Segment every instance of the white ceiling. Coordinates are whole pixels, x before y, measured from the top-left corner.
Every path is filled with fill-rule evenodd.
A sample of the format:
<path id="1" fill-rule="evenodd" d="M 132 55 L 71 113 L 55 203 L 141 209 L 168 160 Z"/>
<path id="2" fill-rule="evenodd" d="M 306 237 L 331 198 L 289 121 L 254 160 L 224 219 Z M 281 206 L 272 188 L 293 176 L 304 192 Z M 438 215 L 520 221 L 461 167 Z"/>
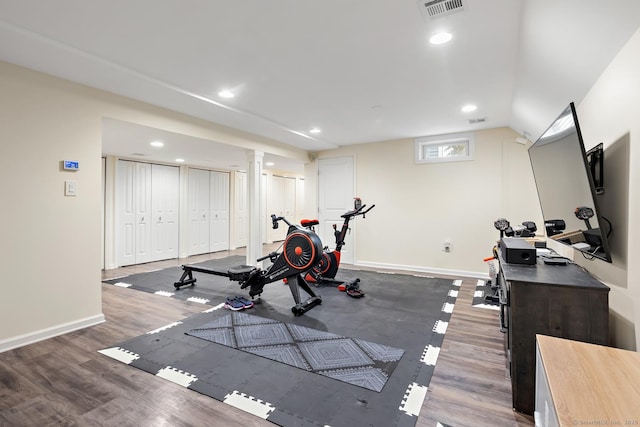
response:
<path id="1" fill-rule="evenodd" d="M 463 0 L 463 11 L 433 19 L 423 18 L 424 1 L 406 0 L 135 0 L 88 1 L 84 0 L 0 0 L 0 59 L 265 137 L 313 152 L 345 145 L 507 126 L 534 141 L 570 101 L 579 102 L 610 61 L 640 25 L 640 1 L 631 0 Z M 247 160 L 240 149 L 108 119 L 104 119 L 103 152 L 129 157 L 136 153 L 147 159 L 170 162 L 177 157 L 185 158 L 189 164 L 223 169 Z M 442 28 L 454 34 L 451 43 L 437 46 L 428 44 L 428 37 Z M 301 165 L 267 155 L 265 160 L 279 163 L 275 168 L 300 170 Z M 166 144 L 164 150 L 151 150 L 147 143 L 159 133 Z M 460 107 L 473 102 L 479 109 L 469 115 L 461 112 Z M 225 88 L 237 94 L 232 100 L 220 98 L 217 93 Z M 313 126 L 323 130 L 319 135 L 307 133 Z M 469 124 L 469 119 L 487 119 L 483 123 Z"/>

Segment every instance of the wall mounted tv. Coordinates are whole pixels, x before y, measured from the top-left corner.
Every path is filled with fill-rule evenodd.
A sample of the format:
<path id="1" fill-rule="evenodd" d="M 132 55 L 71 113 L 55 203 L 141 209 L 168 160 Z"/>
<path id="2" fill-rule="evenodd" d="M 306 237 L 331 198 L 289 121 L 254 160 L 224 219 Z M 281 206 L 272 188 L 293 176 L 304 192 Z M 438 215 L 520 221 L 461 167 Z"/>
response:
<path id="1" fill-rule="evenodd" d="M 572 102 L 529 149 L 529 154 L 541 206 L 546 233 L 549 238 L 579 250 L 588 259 L 596 258 L 612 263 L 609 245 L 607 238 L 611 225 L 601 217 L 597 203 L 596 194 L 603 191 L 601 181 L 596 188 L 592 171 L 594 159 L 588 159 L 578 121 L 575 107 Z M 602 169 L 602 155 L 598 160 L 598 168 Z M 597 176 L 600 181 L 603 176 Z"/>

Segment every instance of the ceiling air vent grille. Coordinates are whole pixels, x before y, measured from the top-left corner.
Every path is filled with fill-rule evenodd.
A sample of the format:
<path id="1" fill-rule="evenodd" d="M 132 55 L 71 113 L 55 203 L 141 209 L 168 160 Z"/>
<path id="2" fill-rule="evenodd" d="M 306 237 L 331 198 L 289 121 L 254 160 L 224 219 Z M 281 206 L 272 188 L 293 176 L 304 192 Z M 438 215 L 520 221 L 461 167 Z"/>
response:
<path id="1" fill-rule="evenodd" d="M 441 0 L 429 1 L 419 0 L 418 4 L 425 20 L 430 19 L 434 19 L 446 15 L 463 11 L 464 7 L 463 0 Z"/>

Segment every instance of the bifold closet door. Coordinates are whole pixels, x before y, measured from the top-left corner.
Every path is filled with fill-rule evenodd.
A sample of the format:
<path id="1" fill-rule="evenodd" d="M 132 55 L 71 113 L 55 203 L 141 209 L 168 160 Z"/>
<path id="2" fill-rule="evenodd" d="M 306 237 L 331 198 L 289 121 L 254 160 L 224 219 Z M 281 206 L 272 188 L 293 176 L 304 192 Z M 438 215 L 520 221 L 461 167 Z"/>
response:
<path id="1" fill-rule="evenodd" d="M 159 165 L 154 164 L 151 169 L 152 185 L 152 199 L 151 197 L 152 209 L 151 260 L 153 261 L 174 258 L 178 258 L 179 232 L 179 167 Z"/>
<path id="2" fill-rule="evenodd" d="M 116 237 L 117 263 L 121 266 L 147 262 L 151 260 L 151 164 L 120 160 L 118 164 L 117 171 L 117 219 Z"/>
<path id="3" fill-rule="evenodd" d="M 292 223 L 297 223 L 296 212 L 296 179 L 291 177 L 283 177 L 283 195 L 282 202 L 283 202 L 284 216 Z"/>
<path id="4" fill-rule="evenodd" d="M 278 217 L 284 216 L 284 178 L 273 174 L 270 178 L 270 182 L 267 188 L 268 202 L 267 201 L 268 216 L 267 223 L 270 224 L 272 214 Z M 269 225 L 267 233 L 268 239 L 274 242 L 284 240 L 286 236 L 287 228 L 285 224 L 281 223 L 277 229 L 273 229 L 271 225 Z"/>
<path id="5" fill-rule="evenodd" d="M 236 172 L 235 177 L 235 187 L 236 215 L 235 213 L 236 222 L 235 233 L 236 237 L 235 242 L 237 247 L 243 247 L 247 245 L 248 233 L 249 210 L 248 203 L 248 174 L 245 172 Z"/>
<path id="6" fill-rule="evenodd" d="M 270 222 L 270 215 L 283 216 L 291 223 L 296 223 L 296 178 L 273 175 L 271 178 L 271 183 L 269 187 L 268 204 L 269 224 Z M 286 236 L 287 228 L 282 226 L 275 230 L 269 226 L 268 238 L 272 241 L 279 241 L 284 240 Z"/>
<path id="7" fill-rule="evenodd" d="M 188 255 L 195 255 L 209 252 L 210 244 L 210 174 L 208 170 L 193 169 L 189 169 L 188 174 L 188 206 L 189 224 Z"/>
<path id="8" fill-rule="evenodd" d="M 230 209 L 229 204 L 229 173 L 212 171 L 210 173 L 210 251 L 215 252 L 229 249 L 229 213 Z"/>

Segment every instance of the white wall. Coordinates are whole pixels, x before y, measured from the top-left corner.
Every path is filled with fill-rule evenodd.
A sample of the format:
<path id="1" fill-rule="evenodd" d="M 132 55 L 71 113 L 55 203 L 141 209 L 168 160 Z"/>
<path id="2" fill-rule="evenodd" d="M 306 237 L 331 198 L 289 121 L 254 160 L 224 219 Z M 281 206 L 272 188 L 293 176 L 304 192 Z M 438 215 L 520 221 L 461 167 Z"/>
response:
<path id="1" fill-rule="evenodd" d="M 531 219 L 541 226 L 541 217 L 527 151 L 528 146 L 515 142 L 517 134 L 506 127 L 475 132 L 475 161 L 426 164 L 415 164 L 413 139 L 350 146 L 320 153 L 319 158 L 354 155 L 356 175 L 356 195 L 362 198 L 364 203 L 377 205 L 365 220 L 357 219 L 356 264 L 408 268 L 413 270 L 486 277 L 489 269 L 482 260 L 492 255 L 492 248 L 500 233 L 492 226 L 496 218 L 505 217 L 515 225 Z M 310 215 L 316 212 L 317 171 L 314 163 L 307 166 L 305 179 L 307 196 L 306 208 Z M 442 250 L 445 239 L 451 243 L 451 250 L 448 254 Z"/>
<path id="2" fill-rule="evenodd" d="M 577 107 L 577 113 L 587 148 L 601 142 L 605 144 L 605 203 L 599 203 L 605 215 L 609 217 L 613 226 L 613 233 L 610 239 L 612 248 L 613 265 L 596 260 L 589 262 L 576 255 L 574 259 L 610 287 L 610 307 L 613 345 L 623 348 L 637 350 L 640 342 L 640 249 L 640 228 L 637 221 L 640 215 L 640 121 L 640 32 L 638 30 L 612 62 Z"/>
<path id="3" fill-rule="evenodd" d="M 0 351 L 103 321 L 101 310 L 101 125 L 103 117 L 109 117 L 214 141 L 304 161 L 308 158 L 307 153 L 259 137 L 73 83 L 0 61 L 0 160 L 2 164 L 0 171 L 0 234 L 2 241 L 0 256 L 0 269 L 5 280 L 0 301 Z M 80 161 L 80 171 L 72 173 L 61 171 L 60 162 L 65 159 Z M 64 180 L 78 181 L 78 197 L 64 197 Z"/>

